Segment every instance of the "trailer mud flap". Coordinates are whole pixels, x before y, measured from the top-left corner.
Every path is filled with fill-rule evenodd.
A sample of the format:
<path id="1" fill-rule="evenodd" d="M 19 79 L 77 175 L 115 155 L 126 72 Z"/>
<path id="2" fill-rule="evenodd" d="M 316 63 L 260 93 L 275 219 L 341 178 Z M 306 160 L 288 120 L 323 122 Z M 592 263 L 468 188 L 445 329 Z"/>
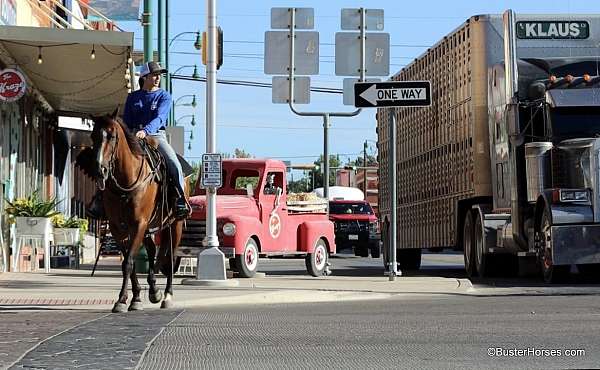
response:
<path id="1" fill-rule="evenodd" d="M 600 263 L 600 225 L 569 225 L 565 226 L 554 226 L 551 228 L 552 238 L 552 254 L 553 264 L 558 265 L 585 264 Z"/>

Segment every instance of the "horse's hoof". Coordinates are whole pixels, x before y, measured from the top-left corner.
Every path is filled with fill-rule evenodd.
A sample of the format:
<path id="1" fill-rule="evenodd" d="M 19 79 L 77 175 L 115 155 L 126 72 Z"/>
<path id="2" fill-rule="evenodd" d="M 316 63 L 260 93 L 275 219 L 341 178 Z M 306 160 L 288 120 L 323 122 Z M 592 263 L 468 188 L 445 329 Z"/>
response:
<path id="1" fill-rule="evenodd" d="M 160 302 L 163 298 L 163 296 L 162 292 L 159 291 L 154 294 L 150 294 L 149 297 L 150 302 L 155 304 Z"/>
<path id="2" fill-rule="evenodd" d="M 123 303 L 117 302 L 113 305 L 112 313 L 122 313 L 127 312 L 127 305 Z"/>
<path id="3" fill-rule="evenodd" d="M 143 306 L 142 302 L 138 301 L 132 301 L 128 309 L 128 311 L 139 311 L 143 310 Z"/>
<path id="4" fill-rule="evenodd" d="M 172 300 L 163 300 L 161 304 L 161 309 L 166 309 L 174 307 L 172 306 L 174 305 Z"/>

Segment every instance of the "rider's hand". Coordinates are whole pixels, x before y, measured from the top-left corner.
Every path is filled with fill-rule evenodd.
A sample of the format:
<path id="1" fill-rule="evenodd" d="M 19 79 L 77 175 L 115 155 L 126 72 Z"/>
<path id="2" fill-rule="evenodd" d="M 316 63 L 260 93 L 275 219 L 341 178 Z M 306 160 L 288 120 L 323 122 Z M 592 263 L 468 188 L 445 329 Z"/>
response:
<path id="1" fill-rule="evenodd" d="M 136 135 L 136 137 L 140 139 L 144 139 L 146 136 L 146 132 L 143 130 L 139 130 L 141 131 L 137 131 L 135 135 Z"/>

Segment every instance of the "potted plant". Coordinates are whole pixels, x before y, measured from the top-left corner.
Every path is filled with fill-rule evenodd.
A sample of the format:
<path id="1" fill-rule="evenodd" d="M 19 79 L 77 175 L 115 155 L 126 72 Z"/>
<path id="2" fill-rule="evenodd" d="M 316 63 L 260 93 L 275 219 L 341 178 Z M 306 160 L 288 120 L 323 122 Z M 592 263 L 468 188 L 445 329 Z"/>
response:
<path id="1" fill-rule="evenodd" d="M 38 195 L 38 191 L 34 191 L 30 196 L 23 198 L 18 198 L 13 201 L 6 200 L 8 206 L 4 212 L 8 215 L 9 223 L 16 223 L 16 229 L 17 245 L 13 255 L 14 260 L 13 265 L 13 270 L 18 272 L 18 261 L 20 254 L 21 244 L 24 239 L 41 239 L 44 251 L 44 266 L 46 272 L 50 272 L 50 248 L 49 244 L 52 237 L 52 224 L 50 218 L 59 213 L 55 209 L 59 202 L 54 198 L 47 200 L 42 200 Z M 37 262 L 37 250 L 35 247 L 35 257 L 32 261 L 32 270 Z"/>
<path id="2" fill-rule="evenodd" d="M 54 245 L 76 245 L 81 241 L 81 237 L 88 229 L 88 221 L 85 219 L 81 219 L 76 216 L 66 218 L 61 212 L 51 218 L 54 229 Z"/>
<path id="3" fill-rule="evenodd" d="M 59 202 L 54 198 L 47 200 L 42 200 L 38 195 L 38 191 L 34 191 L 30 196 L 23 198 L 18 198 L 13 201 L 5 200 L 8 204 L 6 211 L 10 223 L 16 222 L 17 235 L 43 236 L 50 232 L 52 227 L 50 217 L 60 214 L 55 209 Z"/>

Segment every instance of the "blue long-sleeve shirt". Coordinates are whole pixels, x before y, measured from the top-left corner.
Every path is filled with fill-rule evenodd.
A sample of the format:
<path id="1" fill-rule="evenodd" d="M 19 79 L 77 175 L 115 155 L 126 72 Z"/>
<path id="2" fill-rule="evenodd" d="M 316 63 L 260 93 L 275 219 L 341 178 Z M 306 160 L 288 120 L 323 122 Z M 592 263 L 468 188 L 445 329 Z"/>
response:
<path id="1" fill-rule="evenodd" d="M 167 91 L 160 89 L 151 92 L 141 89 L 129 94 L 126 101 L 123 117 L 126 124 L 133 133 L 143 129 L 147 134 L 155 134 L 162 128 L 166 127 L 168 115 L 172 104 L 172 97 Z"/>

